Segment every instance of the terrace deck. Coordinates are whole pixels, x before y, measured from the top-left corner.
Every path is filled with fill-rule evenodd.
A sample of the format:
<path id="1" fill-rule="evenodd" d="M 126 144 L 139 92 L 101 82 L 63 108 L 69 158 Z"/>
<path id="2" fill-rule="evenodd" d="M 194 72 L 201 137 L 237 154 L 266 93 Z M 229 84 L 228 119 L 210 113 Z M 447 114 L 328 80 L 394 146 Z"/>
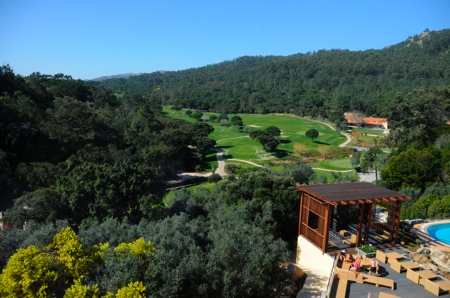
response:
<path id="1" fill-rule="evenodd" d="M 377 287 L 372 284 L 362 284 L 354 282 L 348 282 L 346 296 L 348 298 L 356 298 L 367 297 L 369 292 L 372 297 L 378 297 L 379 293 L 382 292 L 401 297 L 414 298 L 427 298 L 436 297 L 435 295 L 428 291 L 421 284 L 416 284 L 412 281 L 406 278 L 406 272 L 398 273 L 393 270 L 388 263 L 384 264 L 379 261 L 379 276 L 388 278 L 394 280 L 395 284 L 394 291 L 386 287 Z M 385 254 L 393 251 L 402 253 L 401 248 L 394 247 L 390 249 L 388 248 L 383 250 Z M 336 297 L 337 283 L 332 286 L 330 293 L 330 297 Z M 446 293 L 439 296 L 449 298 L 450 294 Z"/>

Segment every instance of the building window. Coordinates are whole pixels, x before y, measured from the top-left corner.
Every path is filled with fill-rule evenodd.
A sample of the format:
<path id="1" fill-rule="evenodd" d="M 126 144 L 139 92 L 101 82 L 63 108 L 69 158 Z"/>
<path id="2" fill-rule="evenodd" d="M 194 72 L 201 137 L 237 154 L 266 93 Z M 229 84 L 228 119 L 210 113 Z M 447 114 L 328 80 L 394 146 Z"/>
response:
<path id="1" fill-rule="evenodd" d="M 315 213 L 311 211 L 309 211 L 308 222 L 308 226 L 312 229 L 317 231 L 318 229 L 319 216 Z"/>

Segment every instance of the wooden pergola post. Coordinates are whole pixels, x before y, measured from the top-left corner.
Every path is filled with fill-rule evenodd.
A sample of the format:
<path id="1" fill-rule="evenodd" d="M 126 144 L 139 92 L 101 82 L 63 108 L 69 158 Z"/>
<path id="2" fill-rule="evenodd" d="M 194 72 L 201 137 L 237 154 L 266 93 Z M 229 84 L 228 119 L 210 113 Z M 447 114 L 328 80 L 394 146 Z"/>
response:
<path id="1" fill-rule="evenodd" d="M 392 241 L 395 243 L 397 243 L 398 239 L 398 233 L 400 222 L 401 205 L 401 201 L 396 201 L 396 206 L 394 220 L 394 228 L 392 234 Z"/>
<path id="2" fill-rule="evenodd" d="M 325 221 L 323 234 L 322 253 L 323 254 L 325 254 L 327 250 L 329 236 L 330 222 L 331 212 L 330 214 L 331 205 L 327 204 L 325 216 Z"/>
<path id="3" fill-rule="evenodd" d="M 361 237 L 362 224 L 364 220 L 364 204 L 360 204 L 358 205 L 359 209 L 358 220 L 357 226 L 356 241 L 355 246 L 358 247 L 360 243 Z"/>
<path id="4" fill-rule="evenodd" d="M 299 215 L 298 232 L 298 236 L 300 236 L 301 232 L 302 217 L 302 213 L 303 203 L 304 192 L 302 192 L 302 195 L 300 197 L 300 206 Z"/>
<path id="5" fill-rule="evenodd" d="M 364 244 L 368 244 L 369 235 L 370 233 L 371 219 L 371 215 L 372 203 L 367 203 L 369 204 L 364 204 L 365 208 L 365 218 L 364 216 L 365 224 L 365 231 L 364 240 Z"/>

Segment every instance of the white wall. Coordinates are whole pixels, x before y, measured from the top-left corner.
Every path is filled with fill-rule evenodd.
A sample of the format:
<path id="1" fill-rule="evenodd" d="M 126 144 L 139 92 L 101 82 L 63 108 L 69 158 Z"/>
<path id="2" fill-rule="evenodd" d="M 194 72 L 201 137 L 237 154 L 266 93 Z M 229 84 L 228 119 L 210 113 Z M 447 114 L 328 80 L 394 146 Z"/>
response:
<path id="1" fill-rule="evenodd" d="M 297 246 L 296 263 L 303 269 L 308 269 L 319 275 L 321 275 L 328 278 L 331 272 L 334 262 L 334 258 L 325 253 L 326 254 L 322 254 L 322 251 L 306 239 L 303 235 L 298 236 Z"/>

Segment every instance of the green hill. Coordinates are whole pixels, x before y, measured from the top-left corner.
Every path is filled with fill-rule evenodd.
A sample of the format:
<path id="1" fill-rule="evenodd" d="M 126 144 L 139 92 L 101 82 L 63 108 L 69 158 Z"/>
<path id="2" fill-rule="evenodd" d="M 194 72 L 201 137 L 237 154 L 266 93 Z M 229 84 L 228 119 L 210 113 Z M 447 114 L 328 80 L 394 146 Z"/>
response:
<path id="1" fill-rule="evenodd" d="M 407 39 L 401 43 L 378 50 L 352 51 L 340 49 L 324 50 L 287 56 L 247 56 L 212 65 L 180 71 L 157 72 L 124 78 L 105 80 L 97 83 L 116 93 L 143 94 L 159 104 L 180 106 L 186 108 L 229 113 L 291 113 L 301 116 L 323 117 L 334 121 L 347 111 L 360 111 L 368 115 L 385 117 L 388 113 L 387 103 L 400 94 L 405 94 L 418 87 L 425 88 L 450 85 L 450 29 L 438 31 L 427 31 Z"/>

